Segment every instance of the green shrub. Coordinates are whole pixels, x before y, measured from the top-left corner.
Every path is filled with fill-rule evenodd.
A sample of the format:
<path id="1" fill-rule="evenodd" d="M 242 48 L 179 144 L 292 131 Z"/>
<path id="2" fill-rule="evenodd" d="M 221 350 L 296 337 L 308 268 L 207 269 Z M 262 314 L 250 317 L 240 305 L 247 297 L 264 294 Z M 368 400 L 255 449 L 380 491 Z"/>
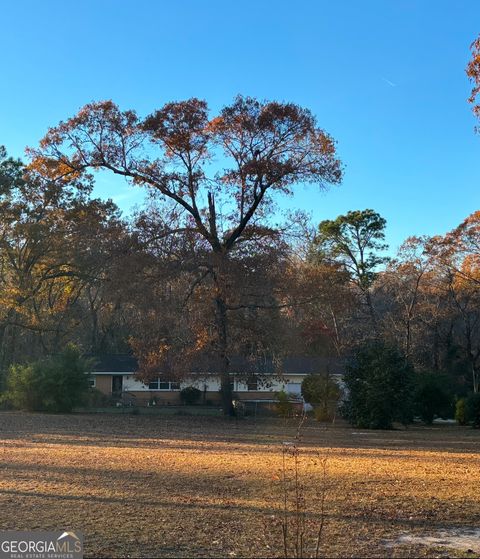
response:
<path id="1" fill-rule="evenodd" d="M 332 422 L 335 417 L 335 411 L 336 407 L 331 406 L 333 405 L 327 406 L 322 405 L 314 407 L 314 415 L 316 420 L 320 422 Z"/>
<path id="2" fill-rule="evenodd" d="M 465 406 L 466 414 L 466 418 L 468 422 L 473 424 L 473 426 L 477 428 L 480 427 L 480 393 L 471 393 L 466 399 Z"/>
<path id="3" fill-rule="evenodd" d="M 413 368 L 397 348 L 380 342 L 370 342 L 358 350 L 346 370 L 344 381 L 347 391 L 347 401 L 343 410 L 346 417 L 352 424 L 364 428 L 371 428 L 390 429 L 396 421 L 406 424 L 412 421 L 413 417 L 412 397 L 413 379 Z"/>
<path id="4" fill-rule="evenodd" d="M 187 405 L 191 405 L 195 404 L 200 400 L 202 393 L 200 390 L 192 386 L 184 387 L 180 392 L 180 397 L 183 402 Z"/>
<path id="5" fill-rule="evenodd" d="M 458 423 L 460 425 L 466 425 L 467 421 L 466 410 L 466 400 L 465 398 L 461 398 L 457 400 L 455 408 L 455 419 Z"/>
<path id="6" fill-rule="evenodd" d="M 275 404 L 275 409 L 276 413 L 282 417 L 289 417 L 293 415 L 293 405 L 289 398 L 287 393 L 282 390 L 276 394 L 277 401 Z"/>
<path id="7" fill-rule="evenodd" d="M 340 388 L 333 378 L 328 374 L 309 374 L 302 382 L 301 389 L 302 395 L 307 403 L 313 404 L 322 404 L 333 401 L 338 401 L 340 394 Z"/>
<path id="8" fill-rule="evenodd" d="M 91 408 L 98 408 L 107 407 L 110 403 L 110 397 L 99 390 L 95 388 L 90 388 L 87 393 L 85 397 L 85 401 L 84 402 L 86 407 Z"/>
<path id="9" fill-rule="evenodd" d="M 341 393 L 339 386 L 327 372 L 326 374 L 311 374 L 304 378 L 301 387 L 302 395 L 305 401 L 314 407 L 314 414 L 317 421 L 332 421 L 335 415 L 336 410 Z"/>
<path id="10" fill-rule="evenodd" d="M 453 395 L 449 390 L 448 382 L 445 378 L 437 374 L 423 373 L 416 376 L 416 386 L 414 396 L 414 409 L 416 414 L 427 424 L 431 424 L 436 416 L 446 418 L 452 417 L 453 413 Z"/>
<path id="11" fill-rule="evenodd" d="M 88 362 L 81 358 L 79 349 L 70 343 L 60 355 L 28 364 L 22 364 L 12 365 L 7 374 L 7 385 L 6 398 L 16 409 L 24 409 L 29 411 L 70 412 L 74 406 L 84 403 L 89 389 Z"/>
<path id="12" fill-rule="evenodd" d="M 11 366 L 7 374 L 7 389 L 5 394 L 5 398 L 14 408 L 32 411 L 41 410 L 43 401 L 42 376 L 38 365 L 33 364 L 25 365 L 16 364 Z"/>

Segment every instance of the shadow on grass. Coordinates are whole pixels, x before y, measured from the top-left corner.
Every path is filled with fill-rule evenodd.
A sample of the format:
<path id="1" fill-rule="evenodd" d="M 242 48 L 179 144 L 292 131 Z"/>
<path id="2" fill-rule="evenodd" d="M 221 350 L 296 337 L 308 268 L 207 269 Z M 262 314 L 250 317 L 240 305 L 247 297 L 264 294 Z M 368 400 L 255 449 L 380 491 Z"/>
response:
<path id="1" fill-rule="evenodd" d="M 162 444 L 185 450 L 209 451 L 214 450 L 208 444 L 249 445 L 249 452 L 255 451 L 250 447 L 261 446 L 261 452 L 268 452 L 271 445 L 277 446 L 295 436 L 298 421 L 294 419 L 262 418 L 231 419 L 222 417 L 159 415 L 132 415 L 82 414 L 66 415 L 32 414 L 16 412 L 0 412 L 0 438 L 7 441 L 22 440 L 24 444 L 66 444 L 86 446 L 132 447 L 138 444 L 146 448 L 161 448 Z M 420 451 L 450 453 L 478 453 L 480 449 L 480 439 L 477 431 L 464 427 L 448 426 L 428 427 L 416 426 L 400 431 L 369 431 L 354 429 L 344 423 L 333 426 L 326 426 L 310 419 L 303 430 L 302 445 L 308 451 L 309 447 L 322 448 L 350 449 L 379 452 L 391 451 L 393 457 L 397 451 Z"/>
<path id="2" fill-rule="evenodd" d="M 265 507 L 227 502 L 208 502 L 201 497 L 188 501 L 178 502 L 172 499 L 167 499 L 139 497 L 109 496 L 65 494 L 54 494 L 43 492 L 0 489 L 0 496 L 12 496 L 25 499 L 40 500 L 48 503 L 53 501 L 66 502 L 81 502 L 94 508 L 98 505 L 120 505 L 127 508 L 131 506 L 149 509 L 169 509 L 213 511 L 234 511 L 239 514 L 246 513 L 254 513 L 265 517 L 282 514 L 281 507 Z M 370 525 L 386 525 L 394 532 L 402 530 L 425 529 L 450 529 L 458 528 L 460 522 L 464 528 L 478 528 L 473 521 L 467 524 L 458 519 L 431 519 L 398 517 L 394 518 L 375 512 L 365 513 L 361 511 L 353 513 L 347 511 L 337 512 L 328 512 L 324 513 L 326 519 L 332 521 L 352 522 Z M 305 517 L 318 523 L 321 517 L 319 513 L 306 511 Z M 472 500 L 464 505 L 475 505 L 476 501 Z"/>

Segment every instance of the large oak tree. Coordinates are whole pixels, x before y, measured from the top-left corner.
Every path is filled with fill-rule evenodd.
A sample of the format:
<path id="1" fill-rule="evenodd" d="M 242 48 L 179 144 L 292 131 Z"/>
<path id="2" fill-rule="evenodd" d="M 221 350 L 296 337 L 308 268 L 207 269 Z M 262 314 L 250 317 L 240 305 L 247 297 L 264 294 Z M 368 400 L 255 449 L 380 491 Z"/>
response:
<path id="1" fill-rule="evenodd" d="M 318 126 L 311 112 L 292 103 L 262 102 L 252 98 L 238 96 L 232 104 L 223 108 L 217 116 L 210 118 L 206 102 L 198 99 L 168 103 L 143 120 L 133 111 L 122 111 L 111 101 L 91 103 L 80 110 L 78 114 L 48 131 L 39 148 L 31 151 L 33 168 L 49 178 L 67 184 L 95 170 L 105 169 L 129 179 L 132 183 L 153 189 L 166 201 L 165 212 L 175 212 L 179 226 L 164 232 L 169 235 L 189 233 L 198 237 L 207 250 L 205 273 L 213 281 L 212 302 L 214 308 L 216 337 L 214 350 L 221 363 L 223 405 L 225 413 L 233 413 L 229 371 L 229 311 L 235 310 L 226 271 L 232 254 L 241 246 L 266 238 L 275 232 L 271 216 L 274 210 L 274 194 L 292 194 L 296 184 L 315 183 L 321 187 L 340 182 L 342 174 L 333 139 Z"/>

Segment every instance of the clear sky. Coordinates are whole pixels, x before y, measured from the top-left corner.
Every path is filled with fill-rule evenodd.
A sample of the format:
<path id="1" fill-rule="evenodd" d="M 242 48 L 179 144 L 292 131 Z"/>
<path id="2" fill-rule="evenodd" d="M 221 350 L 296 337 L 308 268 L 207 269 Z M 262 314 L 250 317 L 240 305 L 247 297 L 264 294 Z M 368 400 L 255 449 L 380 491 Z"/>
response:
<path id="1" fill-rule="evenodd" d="M 207 99 L 213 111 L 230 102 L 237 93 L 264 98 L 295 102 L 310 108 L 318 117 L 319 124 L 337 139 L 339 154 L 346 167 L 343 184 L 321 194 L 312 187 L 300 187 L 296 196 L 286 203 L 312 212 L 314 221 L 332 218 L 351 209 L 374 208 L 388 220 L 388 240 L 394 250 L 408 235 L 444 233 L 480 207 L 480 136 L 474 133 L 475 122 L 468 105 L 469 84 L 464 71 L 469 58 L 469 45 L 480 32 L 480 2 L 476 0 L 310 0 L 232 0 L 77 0 L 18 0 L 2 3 L 0 110 L 0 140 L 14 156 L 22 156 L 25 145 L 35 145 L 49 127 L 74 114 L 82 105 L 93 100 L 112 99 L 123 108 L 134 108 L 143 116 L 168 101 L 185 99 L 194 96 Z M 112 197 L 125 211 L 141 200 L 140 190 L 102 175 L 98 182 L 97 195 Z"/>

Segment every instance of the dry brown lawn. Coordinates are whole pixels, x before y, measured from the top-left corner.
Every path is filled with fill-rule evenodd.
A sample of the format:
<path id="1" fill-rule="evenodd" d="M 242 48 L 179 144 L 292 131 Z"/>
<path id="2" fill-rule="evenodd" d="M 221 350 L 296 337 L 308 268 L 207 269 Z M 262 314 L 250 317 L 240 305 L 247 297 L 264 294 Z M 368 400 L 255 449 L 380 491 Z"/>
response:
<path id="1" fill-rule="evenodd" d="M 50 415 L 0 412 L 0 529 L 74 529 L 84 531 L 88 557 L 280 557 L 283 553 L 280 521 L 282 517 L 282 443 L 293 439 L 296 427 L 295 420 L 226 420 L 222 418 L 125 415 Z M 480 518 L 480 433 L 471 429 L 448 426 L 415 427 L 402 431 L 361 431 L 342 425 L 328 428 L 312 421 L 304 425 L 300 456 L 300 480 L 305 486 L 305 506 L 309 511 L 306 524 L 306 548 L 321 519 L 318 496 L 323 486 L 322 459 L 327 456 L 325 526 L 321 544 L 321 556 L 359 557 L 476 556 L 473 552 L 397 542 L 402 534 L 429 535 L 446 528 L 478 527 Z M 287 457 L 287 470 L 293 462 Z"/>

